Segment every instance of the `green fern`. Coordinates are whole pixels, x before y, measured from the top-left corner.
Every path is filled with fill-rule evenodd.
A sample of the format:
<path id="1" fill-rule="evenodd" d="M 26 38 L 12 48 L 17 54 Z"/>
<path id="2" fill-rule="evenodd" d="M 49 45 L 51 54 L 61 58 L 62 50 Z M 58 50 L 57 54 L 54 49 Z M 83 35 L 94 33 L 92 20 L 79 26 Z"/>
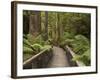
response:
<path id="1" fill-rule="evenodd" d="M 81 55 L 75 54 L 75 56 L 72 60 L 74 61 L 79 60 L 77 61 L 81 61 L 87 66 L 89 66 L 91 61 L 90 56 L 90 49 L 89 49 L 86 51 Z"/>
<path id="2" fill-rule="evenodd" d="M 85 45 L 89 45 L 89 41 L 85 36 L 81 35 L 76 35 L 75 38 L 76 40 L 81 42 Z"/>
<path id="3" fill-rule="evenodd" d="M 33 50 L 31 48 L 27 47 L 24 46 L 23 48 L 23 52 L 28 54 L 32 54 L 33 52 Z"/>
<path id="4" fill-rule="evenodd" d="M 90 45 L 89 41 L 85 36 L 81 35 L 76 35 L 78 36 L 75 36 L 73 43 L 72 41 L 72 46 L 73 50 L 76 54 L 74 58 L 73 57 L 74 62 L 76 60 L 82 61 L 85 65 L 88 65 L 86 66 L 90 65 L 90 59 L 91 61 L 90 56 Z"/>
<path id="5" fill-rule="evenodd" d="M 42 46 L 41 45 L 36 43 L 36 44 L 31 45 L 32 47 L 33 48 L 34 48 L 37 53 L 41 51 L 42 50 Z"/>
<path id="6" fill-rule="evenodd" d="M 33 44 L 32 46 L 36 51 L 37 53 L 43 50 L 50 50 L 51 48 L 51 46 L 49 45 L 42 46 L 42 45 L 35 43 L 37 44 Z"/>
<path id="7" fill-rule="evenodd" d="M 52 49 L 51 45 L 45 45 L 45 47 L 44 45 L 42 49 L 45 50 L 43 49 L 50 51 L 48 50 Z"/>
<path id="8" fill-rule="evenodd" d="M 76 35 L 78 36 L 75 36 L 74 40 L 71 44 L 73 49 L 75 53 L 80 54 L 84 53 L 84 50 L 85 52 L 88 48 L 89 50 L 90 45 L 89 41 L 85 36 L 81 35 Z"/>
<path id="9" fill-rule="evenodd" d="M 27 34 L 26 37 L 27 35 L 27 39 L 30 44 L 35 44 L 35 43 L 43 45 L 45 44 L 45 42 L 41 34 L 36 36 L 30 35 L 32 34 Z M 24 37 L 25 37 L 25 36 L 24 35 Z"/>
<path id="10" fill-rule="evenodd" d="M 66 45 L 70 45 L 72 43 L 74 36 L 73 34 L 66 32 L 65 31 L 63 35 L 59 40 L 59 45 L 63 47 Z"/>
<path id="11" fill-rule="evenodd" d="M 23 44 L 24 44 L 30 47 L 31 45 L 31 44 L 27 39 L 23 38 Z"/>

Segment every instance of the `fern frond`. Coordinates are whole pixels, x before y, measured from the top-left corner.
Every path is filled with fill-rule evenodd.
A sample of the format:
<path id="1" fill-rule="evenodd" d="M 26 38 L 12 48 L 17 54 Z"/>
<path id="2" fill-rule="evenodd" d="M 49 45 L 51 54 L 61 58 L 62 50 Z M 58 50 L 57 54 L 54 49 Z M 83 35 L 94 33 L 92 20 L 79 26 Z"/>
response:
<path id="1" fill-rule="evenodd" d="M 23 52 L 28 54 L 32 54 L 33 52 L 33 50 L 31 48 L 27 47 L 24 46 L 23 48 Z"/>

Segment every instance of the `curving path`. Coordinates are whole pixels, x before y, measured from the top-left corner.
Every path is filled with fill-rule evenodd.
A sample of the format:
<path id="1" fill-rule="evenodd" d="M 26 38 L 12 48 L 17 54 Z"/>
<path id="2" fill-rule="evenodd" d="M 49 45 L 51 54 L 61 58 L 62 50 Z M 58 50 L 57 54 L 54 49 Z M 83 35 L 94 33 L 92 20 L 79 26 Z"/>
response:
<path id="1" fill-rule="evenodd" d="M 68 60 L 68 59 L 65 52 L 62 48 L 54 46 L 53 49 L 53 56 L 49 63 L 48 64 L 48 68 L 52 68 L 55 67 L 53 68 L 58 67 L 69 67 L 70 66 Z"/>

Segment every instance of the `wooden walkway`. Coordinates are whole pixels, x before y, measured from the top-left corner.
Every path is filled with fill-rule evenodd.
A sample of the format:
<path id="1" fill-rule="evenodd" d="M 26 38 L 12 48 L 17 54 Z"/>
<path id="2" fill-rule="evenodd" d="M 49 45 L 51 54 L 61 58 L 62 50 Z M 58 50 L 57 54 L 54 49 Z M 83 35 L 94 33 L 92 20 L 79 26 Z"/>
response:
<path id="1" fill-rule="evenodd" d="M 65 52 L 62 48 L 56 47 L 54 45 L 53 50 L 53 56 L 49 63 L 48 64 L 48 68 L 62 67 L 69 67 L 70 66 L 68 60 L 68 59 Z"/>

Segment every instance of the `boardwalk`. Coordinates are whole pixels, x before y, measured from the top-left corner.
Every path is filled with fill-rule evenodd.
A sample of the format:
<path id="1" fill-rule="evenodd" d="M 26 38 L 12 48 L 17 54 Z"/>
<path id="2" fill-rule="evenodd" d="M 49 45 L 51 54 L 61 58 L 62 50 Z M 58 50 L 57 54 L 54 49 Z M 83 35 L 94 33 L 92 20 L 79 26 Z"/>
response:
<path id="1" fill-rule="evenodd" d="M 68 59 L 65 52 L 62 48 L 57 47 L 53 47 L 53 56 L 48 65 L 48 68 L 51 68 L 55 67 L 53 68 L 58 67 L 69 67 L 70 66 L 68 62 Z"/>

